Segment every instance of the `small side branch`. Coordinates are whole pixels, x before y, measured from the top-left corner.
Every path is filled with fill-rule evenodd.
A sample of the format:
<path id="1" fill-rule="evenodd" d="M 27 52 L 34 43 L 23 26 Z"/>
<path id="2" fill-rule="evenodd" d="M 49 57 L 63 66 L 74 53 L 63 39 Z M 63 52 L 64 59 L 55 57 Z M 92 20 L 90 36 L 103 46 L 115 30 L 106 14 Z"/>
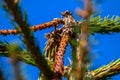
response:
<path id="1" fill-rule="evenodd" d="M 112 62 L 107 65 L 102 66 L 99 68 L 95 70 L 91 71 L 86 71 L 85 74 L 84 80 L 106 80 L 107 78 L 111 78 L 112 76 L 120 74 L 120 58 L 118 59 L 117 60 Z M 72 66 L 65 66 L 64 68 L 64 72 L 63 76 L 69 78 L 70 78 L 70 73 L 72 69 Z M 72 80 L 74 79 L 69 79 Z"/>
<path id="2" fill-rule="evenodd" d="M 10 13 L 13 17 L 15 21 L 17 24 L 17 25 L 21 26 L 18 28 L 20 28 L 24 39 L 24 43 L 25 43 L 27 48 L 30 52 L 32 55 L 34 59 L 37 64 L 38 68 L 40 69 L 44 76 L 45 76 L 46 80 L 52 79 L 53 73 L 48 65 L 47 61 L 46 60 L 42 55 L 40 49 L 39 51 L 39 47 L 35 45 L 34 38 L 34 37 L 29 28 L 29 26 L 26 15 L 23 15 L 23 12 L 21 10 L 19 5 L 17 4 L 19 3 L 14 3 L 14 0 L 3 0 L 4 4 L 5 3 L 4 5 L 6 10 L 10 12 Z"/>
<path id="3" fill-rule="evenodd" d="M 58 18 L 54 19 L 54 20 L 43 24 L 37 25 L 30 27 L 30 30 L 34 31 L 41 30 L 47 28 L 49 28 L 53 26 L 56 27 L 60 25 L 62 23 L 63 23 L 62 19 L 56 19 Z M 11 30 L 7 29 L 9 30 L 0 30 L 0 35 L 7 35 L 14 34 L 12 35 L 18 34 L 22 31 L 21 30 L 17 30 L 15 29 Z"/>
<path id="4" fill-rule="evenodd" d="M 118 74 L 120 74 L 120 59 L 115 60 L 117 61 L 112 62 L 107 65 L 101 67 L 91 72 L 91 74 L 92 74 L 94 79 L 97 80 L 103 80 Z"/>
<path id="5" fill-rule="evenodd" d="M 17 45 L 12 45 L 12 44 L 6 47 L 8 47 L 8 52 L 10 53 L 9 57 L 11 58 L 11 64 L 12 64 L 15 77 L 15 80 L 23 80 L 23 76 L 21 75 L 19 63 L 18 57 L 16 53 L 18 53 L 19 55 L 20 50 Z"/>
<path id="6" fill-rule="evenodd" d="M 14 54 L 17 56 L 18 60 L 26 63 L 27 64 L 28 64 L 32 65 L 37 66 L 37 65 L 34 60 L 31 54 L 30 54 L 26 51 L 20 50 L 19 53 L 11 53 Z M 0 56 L 3 56 L 11 58 L 10 55 L 12 54 L 8 51 L 7 46 L 9 45 L 1 45 L 0 43 Z M 18 46 L 18 48 L 19 48 L 19 47 Z"/>

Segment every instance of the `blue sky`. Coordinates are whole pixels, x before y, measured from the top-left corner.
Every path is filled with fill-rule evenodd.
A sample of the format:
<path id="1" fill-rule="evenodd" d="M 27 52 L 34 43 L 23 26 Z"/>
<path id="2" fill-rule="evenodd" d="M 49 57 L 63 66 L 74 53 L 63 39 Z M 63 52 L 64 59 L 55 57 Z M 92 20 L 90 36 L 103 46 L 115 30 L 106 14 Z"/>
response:
<path id="1" fill-rule="evenodd" d="M 35 25 L 47 22 L 53 20 L 53 18 L 59 18 L 61 17 L 60 12 L 67 10 L 71 11 L 76 20 L 80 20 L 80 19 L 75 13 L 75 9 L 79 7 L 83 7 L 83 4 L 81 4 L 81 0 L 29 0 L 21 0 L 22 9 L 27 11 L 29 22 L 31 25 Z M 92 44 L 91 53 L 94 58 L 93 57 L 93 62 L 91 66 L 91 69 L 95 69 L 103 65 L 107 64 L 113 60 L 115 60 L 120 57 L 119 51 L 120 53 L 120 46 L 119 48 L 120 42 L 120 33 L 113 33 L 113 35 L 107 35 L 95 34 L 95 35 L 90 37 L 93 41 L 94 39 L 96 43 L 94 43 Z M 120 4 L 119 6 L 120 1 L 118 0 L 101 0 L 99 4 L 97 0 L 93 0 L 97 2 L 97 4 L 94 5 L 96 9 L 97 14 L 98 14 L 104 17 L 105 16 L 109 15 L 110 17 L 114 15 L 116 15 L 120 16 Z M 23 64 L 21 67 L 22 69 L 26 69 L 26 71 L 24 71 L 24 74 L 27 74 L 26 78 L 31 77 L 27 80 L 37 80 L 38 74 L 39 76 L 39 71 L 36 67 L 22 63 Z M 7 17 L 6 19 L 5 13 L 0 7 L 0 29 L 12 29 L 13 27 L 10 23 L 10 22 Z M 45 34 L 54 29 L 54 28 L 44 30 L 35 32 L 35 36 L 39 42 L 41 48 L 43 51 L 45 44 L 46 40 L 44 36 Z M 0 41 L 6 40 L 10 42 L 16 42 L 19 44 L 21 44 L 19 38 L 16 36 L 11 35 L 9 36 L 1 36 L 0 34 Z M 2 66 L 8 65 L 9 63 L 8 59 L 2 57 L 0 60 L 0 64 L 2 64 Z M 70 52 L 69 47 L 67 49 L 66 56 L 70 56 Z M 116 80 L 120 79 L 119 75 L 112 78 L 114 79 L 111 80 Z M 65 60 L 65 64 L 68 64 L 69 61 L 66 58 Z M 8 76 L 10 76 L 11 73 L 4 73 Z M 5 69 L 5 71 L 10 69 L 6 66 Z M 6 79 L 9 80 L 11 79 Z M 7 59 L 7 63 L 6 61 Z"/>

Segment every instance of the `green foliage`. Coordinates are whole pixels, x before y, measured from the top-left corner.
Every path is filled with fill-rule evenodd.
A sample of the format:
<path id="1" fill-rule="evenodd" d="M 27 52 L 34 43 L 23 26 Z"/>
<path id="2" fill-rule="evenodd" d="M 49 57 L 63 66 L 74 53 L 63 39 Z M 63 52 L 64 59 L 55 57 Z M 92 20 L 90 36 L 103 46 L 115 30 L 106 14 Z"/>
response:
<path id="1" fill-rule="evenodd" d="M 115 60 L 117 61 L 112 62 L 107 65 L 105 65 L 93 71 L 92 72 L 94 76 L 95 80 L 103 80 L 111 77 L 115 75 L 120 74 L 120 59 Z"/>
<path id="2" fill-rule="evenodd" d="M 34 60 L 31 54 L 26 50 L 24 50 L 21 48 L 16 44 L 2 44 L 1 42 L 0 47 L 0 54 L 1 56 L 10 57 L 10 55 L 15 55 L 14 54 L 18 57 L 18 60 L 26 63 L 27 64 L 28 64 L 32 65 L 37 66 L 37 65 Z M 14 50 L 17 50 L 17 52 L 13 53 Z M 12 53 L 13 54 L 11 54 L 11 53 Z"/>
<path id="3" fill-rule="evenodd" d="M 26 14 L 23 13 L 19 5 L 18 6 L 18 2 L 16 3 L 14 3 L 14 0 L 3 0 L 3 8 L 6 9 L 7 12 L 10 12 L 10 15 L 13 16 L 14 20 L 15 23 L 16 21 L 16 25 L 18 25 L 22 32 L 22 35 L 24 39 L 23 40 L 23 41 L 26 45 L 27 50 L 30 52 L 34 60 L 38 67 L 44 75 L 47 80 L 51 79 L 52 72 L 49 66 L 48 65 L 48 64 L 45 58 L 44 59 L 44 55 L 43 57 L 40 50 L 39 49 L 39 48 L 35 43 L 35 39 L 29 28 L 29 26 Z"/>
<path id="4" fill-rule="evenodd" d="M 89 26 L 89 30 L 90 34 L 98 33 L 103 34 L 110 34 L 114 32 L 120 32 L 120 17 L 116 16 L 116 17 L 113 16 L 112 18 L 106 17 L 103 18 L 99 16 L 95 17 L 90 18 Z"/>
<path id="5" fill-rule="evenodd" d="M 33 65 L 37 67 L 41 70 L 40 80 L 46 80 L 52 79 L 53 75 L 53 73 L 51 65 L 53 65 L 55 54 L 57 51 L 57 49 L 59 46 L 60 41 L 62 33 L 61 33 L 62 31 L 58 32 L 60 31 L 54 30 L 53 33 L 51 32 L 48 39 L 48 42 L 45 48 L 45 55 L 43 56 L 38 46 L 37 44 L 36 46 L 35 39 L 33 33 L 34 32 L 30 30 L 26 12 L 21 10 L 21 8 L 19 4 L 19 2 L 15 3 L 14 4 L 14 0 L 3 0 L 2 2 L 2 6 L 7 13 L 9 13 L 10 18 L 12 18 L 12 23 L 13 21 L 14 26 L 18 26 L 17 29 L 18 31 L 21 30 L 21 33 L 20 33 L 23 38 L 22 40 L 25 44 L 26 45 L 26 49 L 24 49 L 20 48 L 20 46 L 16 44 L 6 44 L 0 43 L 0 55 L 12 58 L 14 58 L 10 56 L 13 55 L 18 58 L 18 60 L 25 62 L 25 63 Z M 89 30 L 89 34 L 92 35 L 96 33 L 105 34 L 110 34 L 114 32 L 120 32 L 120 17 L 116 16 L 115 18 L 114 16 L 111 18 L 106 17 L 102 18 L 99 16 L 95 17 L 92 17 L 90 18 L 88 26 Z M 102 80 L 120 73 L 120 67 L 119 69 L 120 63 L 120 59 L 119 59 L 114 62 L 112 62 L 109 64 L 101 67 L 95 70 L 88 72 L 87 70 L 83 80 L 98 80 L 102 79 Z M 79 39 L 82 37 L 80 36 L 81 30 L 80 32 L 83 21 L 85 20 L 81 20 L 80 22 L 76 22 L 76 23 L 73 27 L 73 33 L 71 29 L 72 36 L 71 34 L 71 39 L 69 40 L 70 46 L 71 44 L 73 62 L 76 62 L 76 58 L 75 60 L 76 55 L 78 43 L 77 39 Z M 71 69 L 71 65 L 66 67 L 66 74 L 67 72 L 67 68 L 69 68 L 69 72 L 66 77 L 70 76 L 70 70 L 74 68 L 74 66 L 75 68 L 77 63 L 70 63 L 73 65 Z M 67 21 L 66 20 L 67 18 L 65 15 L 66 19 L 62 21 L 64 21 L 68 22 L 66 26 L 68 27 L 69 21 Z M 61 30 L 65 30 L 64 28 L 62 29 L 61 27 Z M 58 58 L 62 57 L 64 56 L 60 56 Z M 63 51 L 65 51 L 64 48 Z M 58 65 L 60 64 L 58 63 L 57 63 Z M 0 76 L 1 78 L 1 73 Z M 64 45 L 63 43 L 62 45 Z M 57 32 L 54 32 L 55 31 Z"/>

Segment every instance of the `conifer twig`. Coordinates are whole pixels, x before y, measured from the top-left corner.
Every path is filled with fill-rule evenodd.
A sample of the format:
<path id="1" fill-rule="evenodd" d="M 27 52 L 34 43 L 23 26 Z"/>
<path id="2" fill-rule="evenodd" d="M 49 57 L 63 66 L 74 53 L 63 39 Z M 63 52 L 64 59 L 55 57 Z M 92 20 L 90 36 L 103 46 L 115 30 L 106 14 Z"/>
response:
<path id="1" fill-rule="evenodd" d="M 57 27 L 58 26 L 62 23 L 62 20 L 60 19 L 55 18 L 54 20 L 43 24 L 37 25 L 30 27 L 30 30 L 34 31 L 41 30 L 47 28 L 49 28 L 53 26 Z M 11 29 L 12 30 L 9 29 L 7 30 L 0 30 L 0 35 L 6 35 L 15 34 L 13 35 L 20 33 L 21 31 L 20 29 L 19 31 L 14 29 L 13 30 Z"/>
<path id="2" fill-rule="evenodd" d="M 113 32 L 120 32 L 120 17 L 118 16 L 114 17 L 114 16 L 111 18 L 105 17 L 103 18 L 99 16 L 95 17 L 90 18 L 89 25 L 89 33 L 92 34 L 96 33 L 105 34 L 111 34 Z M 43 24 L 32 26 L 31 25 L 30 30 L 35 31 L 40 30 L 54 26 L 58 26 L 63 23 L 62 19 L 54 19 L 54 20 Z M 0 30 L 0 35 L 6 35 L 15 34 L 13 35 L 17 34 L 21 33 L 19 32 L 22 32 L 15 29 L 7 29 L 5 30 Z M 77 26 L 79 25 L 80 26 L 81 25 L 83 21 L 82 21 L 80 22 L 79 22 Z"/>
<path id="3" fill-rule="evenodd" d="M 120 32 L 120 17 L 118 16 L 114 17 L 116 16 L 112 16 L 110 19 L 108 15 L 108 17 L 101 18 L 103 17 L 98 16 L 96 17 L 94 17 L 90 18 L 89 23 L 89 33 L 92 34 L 96 33 L 103 34 L 110 34 L 114 32 L 117 33 L 115 32 Z"/>
<path id="4" fill-rule="evenodd" d="M 120 74 L 120 59 L 115 60 L 117 61 L 112 62 L 107 65 L 105 65 L 95 70 L 91 71 L 91 73 L 94 79 L 97 80 L 104 80 L 118 74 Z"/>
<path id="5" fill-rule="evenodd" d="M 25 42 L 28 49 L 32 55 L 34 59 L 37 64 L 38 68 L 40 69 L 44 76 L 45 76 L 46 80 L 52 79 L 52 72 L 49 66 L 48 65 L 47 61 L 45 59 L 42 55 L 38 47 L 35 45 L 34 38 L 33 34 L 31 33 L 29 27 L 28 29 L 29 25 L 27 22 L 27 20 L 26 16 L 23 15 L 22 11 L 21 11 L 19 6 L 18 3 L 14 4 L 14 0 L 3 0 L 5 4 L 4 3 L 5 9 L 7 9 L 9 11 L 14 18 L 15 22 L 19 25 L 23 35 L 23 37 L 25 41 L 23 42 Z"/>
<path id="6" fill-rule="evenodd" d="M 13 64 L 15 67 L 15 69 L 18 69 L 17 63 L 18 61 L 17 59 L 23 60 L 24 62 L 29 63 L 36 66 L 40 69 L 43 74 L 43 77 L 47 80 L 52 80 L 50 79 L 57 80 L 61 80 L 62 78 L 62 74 L 63 76 L 65 72 L 64 69 L 65 68 L 67 72 L 67 69 L 69 69 L 67 74 L 69 77 L 71 70 L 72 69 L 74 68 L 70 66 L 66 67 L 68 68 L 64 67 L 64 60 L 63 60 L 66 48 L 69 41 L 69 39 L 71 36 L 72 31 L 72 27 L 75 22 L 74 18 L 72 16 L 69 11 L 67 11 L 63 13 L 64 19 L 56 19 L 50 22 L 43 24 L 30 27 L 29 26 L 28 22 L 27 24 L 27 20 L 26 16 L 24 16 L 22 12 L 19 8 L 18 4 L 18 0 L 2 0 L 6 3 L 3 4 L 5 5 L 4 7 L 11 13 L 14 18 L 15 22 L 20 26 L 20 30 L 14 30 L 16 29 L 10 30 L 0 30 L 0 35 L 18 34 L 19 33 L 23 34 L 24 40 L 25 38 L 24 42 L 25 42 L 28 49 L 32 55 L 27 54 L 28 53 L 22 54 L 16 54 L 13 57 Z M 92 9 L 91 0 L 85 0 L 86 2 L 85 10 L 78 10 L 78 15 L 84 18 L 83 22 L 79 25 L 81 25 L 81 34 L 79 42 L 79 44 L 77 52 L 77 61 L 78 61 L 75 74 L 73 77 L 78 80 L 83 80 L 86 76 L 91 77 L 96 80 L 102 80 L 110 77 L 117 74 L 120 74 L 120 59 L 107 65 L 99 68 L 95 70 L 89 72 L 85 72 L 86 63 L 85 60 L 88 53 L 87 46 L 88 29 L 89 29 L 94 33 L 105 33 L 116 32 L 120 32 L 120 23 L 119 21 L 120 19 L 114 18 L 116 19 L 112 21 L 105 18 L 102 20 L 98 20 L 98 22 L 93 20 L 88 20 L 91 14 L 92 13 Z M 53 52 L 55 55 L 54 58 L 52 58 L 54 62 L 52 68 L 53 66 L 53 69 L 54 73 L 53 73 L 44 57 L 42 56 L 40 51 L 38 47 L 35 45 L 33 33 L 32 35 L 31 31 L 35 31 L 51 27 L 51 26 L 55 26 L 55 27 L 61 24 L 62 23 L 64 24 L 59 36 L 60 40 L 56 43 L 55 42 L 55 46 L 51 47 L 52 46 L 48 44 L 49 50 L 47 47 L 46 50 L 50 51 L 51 54 L 52 52 L 50 49 L 52 49 L 53 50 L 57 44 L 57 51 Z M 7 56 L 12 53 L 7 52 L 6 54 L 6 50 L 5 48 L 0 46 L 0 55 L 4 55 Z M 30 59 L 34 59 L 33 62 L 29 62 L 31 61 L 28 59 L 28 55 Z M 51 43 L 53 46 L 54 41 L 52 42 L 48 42 Z M 22 80 L 20 79 L 19 78 L 19 73 L 18 75 L 18 80 Z M 96 28 L 97 25 L 100 28 Z M 55 36 L 50 38 L 54 38 L 55 40 Z M 17 52 L 18 51 L 11 51 L 13 52 Z M 89 21 L 90 24 L 88 24 L 88 21 Z M 50 54 L 50 57 L 51 59 L 51 55 Z M 14 53 L 12 54 L 14 55 Z M 27 55 L 27 57 L 25 56 Z M 20 50 L 19 52 L 20 53 Z"/>
<path id="7" fill-rule="evenodd" d="M 21 50 L 20 49 L 19 53 L 13 53 L 11 54 L 15 54 L 17 56 L 18 60 L 26 63 L 29 64 L 36 66 L 37 66 L 37 65 L 34 60 L 31 54 L 30 55 L 27 51 L 23 50 L 25 51 Z M 9 52 L 7 48 L 8 45 L 4 45 L 0 44 L 0 56 L 10 57 L 11 53 Z M 19 47 L 18 46 L 18 48 L 19 48 Z"/>
<path id="8" fill-rule="evenodd" d="M 11 59 L 11 63 L 13 67 L 15 78 L 15 80 L 23 80 L 23 76 L 21 75 L 20 70 L 18 59 L 18 57 L 16 53 L 18 53 L 19 55 L 20 49 L 16 46 L 18 45 L 14 45 L 12 44 L 6 47 L 8 47 L 8 52 L 11 54 L 9 55 Z"/>
<path id="9" fill-rule="evenodd" d="M 112 77 L 113 76 L 120 74 L 120 58 L 115 61 L 112 61 L 112 62 L 106 65 L 100 67 L 94 70 L 90 71 L 86 71 L 85 74 L 84 80 L 86 80 L 86 78 L 90 78 L 87 80 L 91 79 L 89 80 L 93 79 L 91 80 L 105 80 Z M 63 67 L 65 68 L 63 76 L 69 78 L 70 77 L 70 73 L 72 69 L 72 66 L 67 66 Z M 71 78 L 70 80 L 72 80 Z"/>
<path id="10" fill-rule="evenodd" d="M 18 60 L 23 62 L 27 64 L 34 65 L 32 66 L 37 66 L 37 65 L 33 58 L 30 54 L 26 53 L 22 52 L 24 53 L 16 54 L 16 55 L 18 58 Z M 9 57 L 10 53 L 8 52 L 0 52 L 0 56 L 2 56 Z"/>

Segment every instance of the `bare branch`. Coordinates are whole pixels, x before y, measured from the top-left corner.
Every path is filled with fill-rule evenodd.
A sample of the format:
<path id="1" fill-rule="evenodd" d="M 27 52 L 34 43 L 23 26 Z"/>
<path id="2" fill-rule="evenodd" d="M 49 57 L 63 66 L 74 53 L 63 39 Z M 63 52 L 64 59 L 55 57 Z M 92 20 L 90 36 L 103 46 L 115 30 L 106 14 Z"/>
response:
<path id="1" fill-rule="evenodd" d="M 84 18 L 88 18 L 91 14 L 93 10 L 92 8 L 91 1 L 92 0 L 85 0 L 85 9 L 84 10 L 78 9 L 77 8 L 76 13 L 80 16 Z"/>
<path id="2" fill-rule="evenodd" d="M 64 22 L 60 19 L 55 18 L 54 20 L 43 24 L 37 25 L 30 27 L 30 30 L 34 31 L 41 30 L 47 28 L 49 28 L 53 26 L 56 27 L 60 25 L 60 24 Z M 18 30 L 12 29 L 14 30 L 0 30 L 0 35 L 6 35 L 15 34 L 13 35 L 18 34 L 22 31 L 20 30 Z"/>
<path id="3" fill-rule="evenodd" d="M 79 80 L 83 80 L 85 74 L 86 66 L 86 60 L 88 53 L 88 47 L 87 49 L 88 44 L 87 40 L 88 34 L 88 18 L 90 17 L 92 10 L 91 0 L 85 0 L 85 10 L 79 10 L 78 9 L 77 14 L 85 19 L 82 23 L 82 25 L 80 29 L 81 29 L 81 33 L 79 39 L 79 44 L 77 48 L 76 58 L 76 62 L 73 62 L 73 67 L 76 63 L 75 72 L 74 70 L 72 71 L 73 77 L 74 79 Z"/>

